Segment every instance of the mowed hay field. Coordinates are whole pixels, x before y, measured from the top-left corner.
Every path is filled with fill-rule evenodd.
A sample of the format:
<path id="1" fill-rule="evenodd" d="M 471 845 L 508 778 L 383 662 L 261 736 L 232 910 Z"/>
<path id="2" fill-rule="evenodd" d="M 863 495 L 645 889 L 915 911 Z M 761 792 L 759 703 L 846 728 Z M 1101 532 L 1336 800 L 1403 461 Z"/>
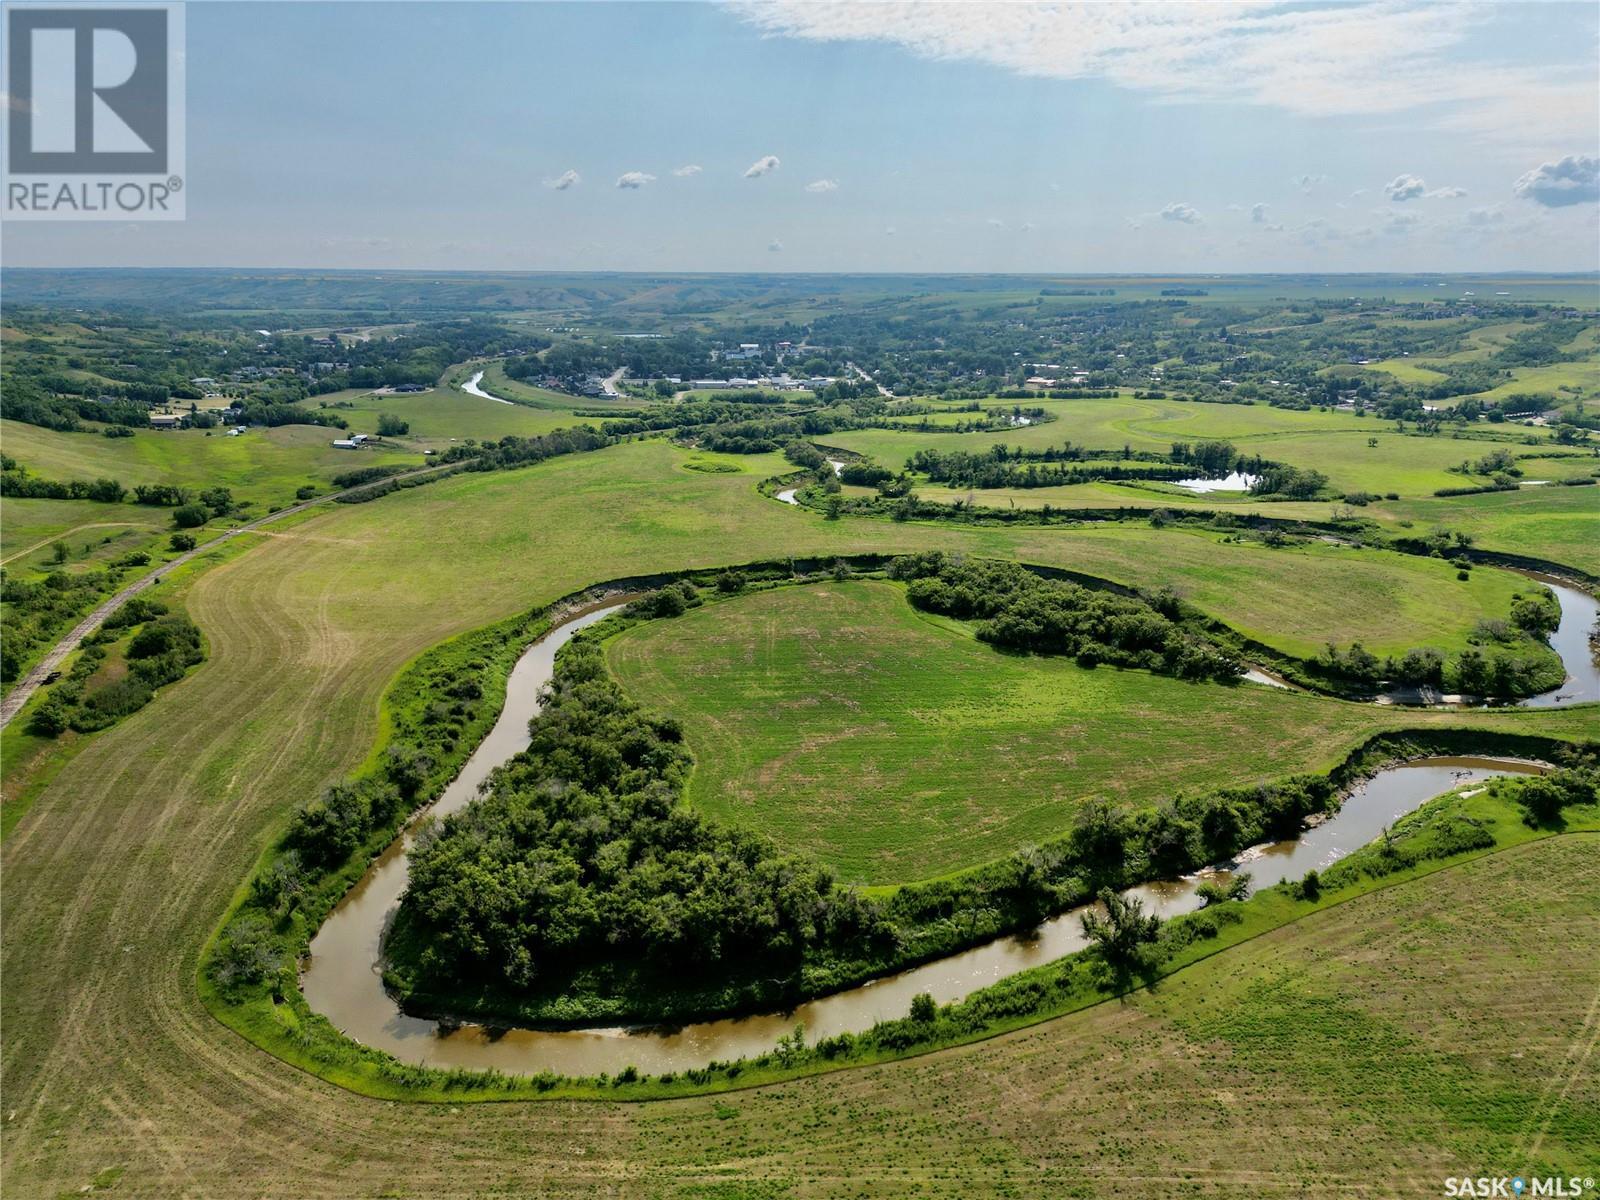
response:
<path id="1" fill-rule="evenodd" d="M 965 626 L 916 612 L 892 582 L 856 581 L 781 588 L 707 605 L 681 617 L 638 625 L 609 641 L 608 662 L 626 690 L 648 708 L 681 719 L 696 762 L 689 793 L 692 804 L 721 819 L 767 833 L 784 847 L 812 854 L 854 884 L 900 884 L 970 867 L 1067 833 L 1080 807 L 1093 798 L 1145 807 L 1177 794 L 1331 768 L 1366 736 L 1384 729 L 1487 721 L 1533 731 L 1528 717 L 1404 713 L 1248 685 L 1190 683 L 1142 671 L 1080 668 L 1071 659 L 1003 654 L 976 639 Z"/>
<path id="2" fill-rule="evenodd" d="M 942 547 L 1098 564 L 1171 561 L 1180 575 L 1233 549 L 1148 529 L 1116 546 L 1060 529 L 1001 534 L 822 519 L 757 497 L 750 477 L 686 472 L 670 447 L 646 442 L 503 474 L 467 476 L 314 516 L 196 578 L 183 601 L 208 638 L 208 661 L 70 760 L 0 846 L 7 898 L 3 964 L 4 1163 L 6 1195 L 53 1197 L 101 1182 L 120 1194 L 266 1197 L 547 1195 L 697 1197 L 1095 1192 L 1140 1197 L 1198 1183 L 1220 1192 L 1300 1196 L 1320 1182 L 1343 1189 L 1432 1189 L 1468 1155 L 1510 1161 L 1549 1123 L 1533 1162 L 1564 1163 L 1593 1139 L 1594 1075 L 1575 1073 L 1571 1056 L 1591 1044 L 1600 951 L 1593 839 L 1540 843 L 1334 909 L 1165 982 L 1159 993 L 959 1051 L 711 1100 L 636 1107 L 600 1104 L 413 1106 L 357 1098 L 270 1058 L 216 1023 L 195 997 L 197 952 L 258 854 L 297 802 L 354 768 L 372 749 L 382 691 L 407 658 L 446 637 L 610 576 L 776 555 Z M 1247 1062 L 1253 1030 L 1185 1032 L 1155 1002 L 1211 1011 L 1245 977 L 1270 971 L 1385 1020 L 1384 996 L 1407 996 L 1406 1022 L 1429 1020 L 1433 1034 L 1411 1044 L 1405 1091 L 1385 1109 L 1324 1045 L 1309 1046 L 1292 1074 L 1260 1056 Z M 1516 1097 L 1465 1130 L 1430 1099 L 1459 1084 L 1467 1061 L 1474 1083 Z M 1330 590 L 1316 559 L 1297 564 L 1308 596 Z M 1507 987 L 1509 963 L 1538 987 Z M 1566 715 L 1568 733 L 1593 717 Z"/>

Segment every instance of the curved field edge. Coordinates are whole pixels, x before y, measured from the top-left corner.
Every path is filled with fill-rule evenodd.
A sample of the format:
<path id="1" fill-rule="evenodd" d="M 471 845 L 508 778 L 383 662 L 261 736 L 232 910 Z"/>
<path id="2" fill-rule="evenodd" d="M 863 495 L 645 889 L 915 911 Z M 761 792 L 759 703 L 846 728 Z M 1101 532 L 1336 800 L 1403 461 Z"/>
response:
<path id="1" fill-rule="evenodd" d="M 859 575 L 803 588 L 761 586 L 729 598 L 716 597 L 672 620 L 636 624 L 605 641 L 610 674 L 646 709 L 678 719 L 697 762 L 685 792 L 694 806 L 714 818 L 770 836 L 788 849 L 806 851 L 845 883 L 873 888 L 934 880 L 1059 837 L 1088 803 L 1098 800 L 1140 807 L 1300 771 L 1324 774 L 1338 769 L 1362 739 L 1387 729 L 1444 725 L 1454 718 L 1388 706 L 1356 705 L 1276 689 L 1188 680 L 1157 670 L 1079 667 L 1069 655 L 1016 655 L 981 642 L 972 627 L 915 608 L 901 584 Z M 1456 723 L 1526 729 L 1545 728 L 1518 715 L 1479 712 Z M 1225 647 L 1214 621 L 1185 607 L 1180 628 Z"/>
<path id="2" fill-rule="evenodd" d="M 1063 998 L 987 1023 L 981 1029 L 958 1036 L 932 1038 L 895 1049 L 826 1057 L 814 1047 L 798 1049 L 790 1062 L 778 1050 L 757 1060 L 713 1065 L 702 1082 L 687 1076 L 579 1079 L 550 1075 L 533 1077 L 409 1066 L 344 1037 L 319 1015 L 310 1012 L 299 995 L 279 1005 L 264 997 L 243 1005 L 226 1002 L 200 971 L 199 992 L 206 1007 L 220 1022 L 257 1047 L 310 1074 L 353 1093 L 378 1099 L 436 1103 L 560 1100 L 648 1102 L 741 1091 L 816 1075 L 906 1060 L 985 1041 L 1158 989 L 1159 985 L 1212 958 L 1369 896 L 1394 891 L 1486 858 L 1508 856 L 1524 846 L 1553 838 L 1570 839 L 1600 849 L 1600 810 L 1590 806 L 1561 832 L 1527 829 L 1508 814 L 1494 846 L 1425 862 L 1386 876 L 1324 891 L 1316 902 L 1295 898 L 1282 886 L 1258 894 L 1240 906 L 1240 919 L 1209 938 L 1193 940 L 1138 988 L 1107 992 L 1081 981 Z M 1066 965 L 1088 967 L 1086 951 L 1002 980 L 998 986 L 1038 992 L 1044 977 Z M 980 999 L 993 989 L 985 989 L 962 1003 Z M 885 1024 L 908 1025 L 909 1019 Z"/>
<path id="3" fill-rule="evenodd" d="M 297 984 L 286 983 L 294 965 L 286 965 L 272 985 L 257 988 L 249 995 L 225 995 L 209 973 L 223 932 L 250 902 L 253 884 L 281 846 L 281 831 L 262 850 L 200 951 L 195 980 L 206 1009 L 220 1022 L 278 1058 L 351 1091 L 382 1098 L 425 1101 L 557 1098 L 645 1100 L 748 1087 L 817 1072 L 912 1056 L 946 1045 L 978 1040 L 1100 1002 L 1105 995 L 1086 996 L 1065 1007 L 1033 1013 L 945 1043 L 920 1045 L 902 1052 L 853 1056 L 847 1061 L 820 1060 L 803 1066 L 759 1062 L 721 1065 L 704 1080 L 646 1078 L 638 1081 L 576 1080 L 554 1076 L 514 1077 L 498 1073 L 413 1067 L 347 1038 L 308 1006 Z M 492 688 L 451 752 L 437 759 L 415 806 L 372 834 L 341 867 L 324 875 L 289 917 L 299 960 L 319 924 L 407 822 L 445 787 L 493 724 L 503 706 L 505 681 L 520 654 L 548 630 L 553 619 L 614 595 L 688 577 L 708 582 L 723 571 L 822 569 L 839 558 L 825 556 L 638 576 L 589 586 L 542 607 L 451 638 L 411 658 L 382 695 L 378 736 L 360 771 L 370 773 L 394 740 L 389 736 L 430 699 L 422 676 L 468 656 L 489 655 L 473 667 L 489 669 Z M 1358 746 L 1336 775 L 1343 786 L 1383 762 L 1431 752 L 1460 752 L 1450 733 L 1471 739 L 1475 753 L 1537 754 L 1579 745 L 1575 739 L 1508 734 L 1487 730 L 1394 730 Z M 1372 888 L 1330 892 L 1305 911 L 1328 906 Z M 883 556 L 867 554 L 850 561 L 881 562 Z M 1242 938 L 1215 942 L 1211 952 L 1233 944 Z M 955 877 L 984 871 L 980 865 Z"/>

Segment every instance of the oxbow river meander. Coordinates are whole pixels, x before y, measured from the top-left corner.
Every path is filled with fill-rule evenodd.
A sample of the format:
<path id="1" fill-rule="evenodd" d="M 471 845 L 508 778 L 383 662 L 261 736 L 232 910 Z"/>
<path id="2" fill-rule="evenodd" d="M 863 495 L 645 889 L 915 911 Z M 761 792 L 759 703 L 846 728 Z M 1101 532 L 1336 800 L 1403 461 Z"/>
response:
<path id="1" fill-rule="evenodd" d="M 867 1029 L 876 1022 L 906 1015 L 913 996 L 926 992 L 940 1003 L 953 1002 L 1018 971 L 1037 966 L 1085 947 L 1077 909 L 1058 915 L 1025 936 L 1005 938 L 781 1012 L 706 1021 L 666 1029 L 617 1027 L 561 1031 L 493 1028 L 474 1024 L 448 1024 L 404 1014 L 380 982 L 381 937 L 407 884 L 407 855 L 421 820 L 454 812 L 471 801 L 494 768 L 526 747 L 528 722 L 538 709 L 538 694 L 551 676 L 556 651 L 575 633 L 617 611 L 621 604 L 605 604 L 568 618 L 525 652 L 509 677 L 505 707 L 496 724 L 437 802 L 405 830 L 334 910 L 312 941 L 301 982 L 309 1004 L 349 1036 L 409 1063 L 439 1067 L 590 1076 L 633 1067 L 652 1075 L 763 1054 L 799 1023 L 812 1040 Z M 1337 813 L 1293 840 L 1250 848 L 1235 861 L 1182 880 L 1158 882 L 1131 889 L 1153 911 L 1166 918 L 1199 908 L 1195 890 L 1202 878 L 1225 878 L 1232 870 L 1248 870 L 1259 888 L 1327 866 L 1374 839 L 1384 827 L 1439 794 L 1494 775 L 1539 772 L 1540 764 L 1489 758 L 1430 758 L 1386 768 L 1353 790 Z M 1600 696 L 1600 682 L 1588 652 L 1587 632 L 1597 607 L 1591 597 L 1546 579 L 1562 600 L 1563 625 L 1552 640 L 1568 666 L 1568 684 L 1534 702 L 1569 703 Z"/>

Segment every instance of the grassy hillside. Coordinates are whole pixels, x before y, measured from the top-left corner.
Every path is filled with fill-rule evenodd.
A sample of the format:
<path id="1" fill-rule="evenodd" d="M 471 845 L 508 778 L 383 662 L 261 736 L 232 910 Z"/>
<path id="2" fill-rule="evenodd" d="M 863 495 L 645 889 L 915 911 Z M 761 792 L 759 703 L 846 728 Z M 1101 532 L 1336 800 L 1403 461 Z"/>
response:
<path id="1" fill-rule="evenodd" d="M 330 441 L 345 436 L 340 430 L 305 425 L 253 428 L 239 437 L 228 437 L 224 430 L 140 431 L 130 438 L 106 438 L 90 432 L 64 433 L 8 421 L 0 423 L 0 443 L 7 453 L 40 477 L 63 480 L 114 477 L 130 488 L 137 484 L 169 484 L 197 490 L 215 486 L 229 487 L 237 499 L 252 499 L 262 507 L 292 503 L 296 489 L 307 482 L 325 486 L 339 472 L 377 465 L 422 465 L 418 453 L 390 446 L 352 451 L 333 448 Z"/>

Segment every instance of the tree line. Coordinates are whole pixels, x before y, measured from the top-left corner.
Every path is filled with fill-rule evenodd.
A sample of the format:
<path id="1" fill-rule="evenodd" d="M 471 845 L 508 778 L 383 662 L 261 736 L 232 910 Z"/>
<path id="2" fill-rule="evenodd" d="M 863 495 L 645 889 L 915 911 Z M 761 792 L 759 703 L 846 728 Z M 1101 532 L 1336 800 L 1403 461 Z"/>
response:
<path id="1" fill-rule="evenodd" d="M 889 577 L 907 581 L 907 599 L 916 608 L 979 623 L 978 639 L 1009 650 L 1074 657 L 1081 666 L 1103 664 L 1141 668 L 1189 679 L 1234 680 L 1243 672 L 1239 661 L 1226 651 L 1185 630 L 1179 622 L 1180 610 L 1176 596 L 1164 592 L 1151 600 L 1093 590 L 1068 581 L 1045 578 L 1018 564 L 997 560 L 960 560 L 936 551 L 896 558 L 889 566 Z"/>

